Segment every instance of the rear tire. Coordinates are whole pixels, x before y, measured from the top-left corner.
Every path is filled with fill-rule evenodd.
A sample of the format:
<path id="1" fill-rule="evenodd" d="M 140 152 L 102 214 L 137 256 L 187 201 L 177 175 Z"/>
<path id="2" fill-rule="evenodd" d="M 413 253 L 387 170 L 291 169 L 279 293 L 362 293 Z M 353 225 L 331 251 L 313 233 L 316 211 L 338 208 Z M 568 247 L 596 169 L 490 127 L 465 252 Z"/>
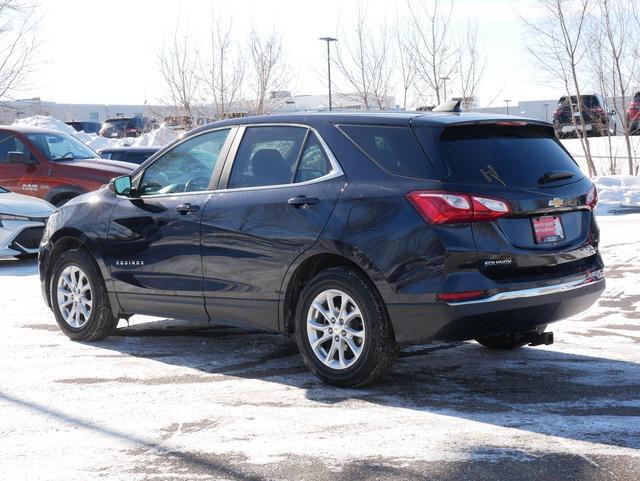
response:
<path id="1" fill-rule="evenodd" d="M 65 252 L 59 257 L 54 266 L 49 286 L 51 305 L 57 324 L 67 337 L 81 341 L 93 341 L 105 338 L 114 330 L 119 320 L 113 315 L 102 276 L 92 257 L 86 251 L 75 249 Z"/>
<path id="2" fill-rule="evenodd" d="M 476 339 L 476 342 L 488 348 L 496 350 L 511 350 L 519 348 L 529 343 L 526 335 L 532 331 L 519 331 L 497 336 Z M 546 324 L 535 329 L 534 331 L 538 333 L 543 333 L 547 326 Z"/>
<path id="3" fill-rule="evenodd" d="M 320 272 L 306 286 L 300 296 L 296 312 L 296 340 L 305 365 L 319 378 L 330 385 L 344 387 L 363 386 L 371 383 L 381 376 L 395 359 L 397 348 L 391 326 L 382 300 L 369 281 L 354 269 L 346 267 L 336 267 Z"/>

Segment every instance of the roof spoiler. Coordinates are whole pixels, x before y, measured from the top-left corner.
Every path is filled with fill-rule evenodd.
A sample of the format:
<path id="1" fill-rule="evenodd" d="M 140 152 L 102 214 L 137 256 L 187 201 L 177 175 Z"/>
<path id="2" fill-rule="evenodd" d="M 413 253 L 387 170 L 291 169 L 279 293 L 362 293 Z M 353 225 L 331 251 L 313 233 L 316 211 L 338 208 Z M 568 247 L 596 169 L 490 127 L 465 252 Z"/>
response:
<path id="1" fill-rule="evenodd" d="M 433 108 L 432 112 L 453 112 L 457 113 L 462 112 L 461 105 L 461 100 L 451 100 L 441 103 Z"/>

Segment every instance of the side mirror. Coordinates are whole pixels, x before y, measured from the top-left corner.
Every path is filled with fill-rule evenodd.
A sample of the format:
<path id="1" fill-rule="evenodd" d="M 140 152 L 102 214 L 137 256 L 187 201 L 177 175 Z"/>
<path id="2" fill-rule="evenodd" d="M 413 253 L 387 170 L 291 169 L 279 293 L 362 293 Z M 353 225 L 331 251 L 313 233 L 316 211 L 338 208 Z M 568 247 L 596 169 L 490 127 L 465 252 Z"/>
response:
<path id="1" fill-rule="evenodd" d="M 38 163 L 36 159 L 32 157 L 29 153 L 27 153 L 16 151 L 9 151 L 7 159 L 9 163 L 18 164 L 31 165 L 35 165 Z"/>
<path id="2" fill-rule="evenodd" d="M 109 184 L 109 188 L 118 195 L 131 196 L 132 192 L 132 178 L 128 175 L 113 178 Z"/>

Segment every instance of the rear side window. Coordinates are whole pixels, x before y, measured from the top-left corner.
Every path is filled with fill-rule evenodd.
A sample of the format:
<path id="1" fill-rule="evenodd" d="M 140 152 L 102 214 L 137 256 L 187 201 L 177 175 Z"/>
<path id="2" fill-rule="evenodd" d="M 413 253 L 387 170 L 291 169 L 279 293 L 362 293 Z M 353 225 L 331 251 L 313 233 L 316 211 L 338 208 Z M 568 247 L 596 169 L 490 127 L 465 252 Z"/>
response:
<path id="1" fill-rule="evenodd" d="M 572 182 L 584 177 L 581 170 L 561 146 L 553 134 L 553 130 L 549 127 L 532 125 L 524 126 L 502 126 L 491 124 L 489 125 L 474 125 L 454 126 L 445 128 L 439 138 L 438 147 L 449 169 L 449 174 L 446 180 L 450 182 L 502 186 L 535 187 L 540 186 L 539 180 L 547 173 L 558 171 L 573 173 L 573 177 L 552 184 Z M 428 129 L 420 128 L 415 130 L 422 141 L 428 142 Z"/>
<path id="2" fill-rule="evenodd" d="M 410 127 L 381 126 L 373 125 L 341 125 L 340 128 L 354 144 L 360 148 L 367 156 L 388 173 L 401 176 L 425 179 L 432 179 L 436 178 L 429 162 L 415 135 Z"/>
<path id="3" fill-rule="evenodd" d="M 307 128 L 284 126 L 247 127 L 235 158 L 228 184 L 228 188 L 236 188 L 288 184 L 293 180 L 297 162 L 307 133 Z"/>
<path id="4" fill-rule="evenodd" d="M 328 158 L 317 137 L 313 132 L 310 132 L 298 166 L 294 182 L 303 182 L 319 178 L 327 174 L 331 171 L 331 165 Z"/>
<path id="5" fill-rule="evenodd" d="M 0 134 L 0 163 L 8 163 L 8 152 L 16 152 L 29 153 L 29 152 L 25 145 L 14 136 L 6 134 Z"/>

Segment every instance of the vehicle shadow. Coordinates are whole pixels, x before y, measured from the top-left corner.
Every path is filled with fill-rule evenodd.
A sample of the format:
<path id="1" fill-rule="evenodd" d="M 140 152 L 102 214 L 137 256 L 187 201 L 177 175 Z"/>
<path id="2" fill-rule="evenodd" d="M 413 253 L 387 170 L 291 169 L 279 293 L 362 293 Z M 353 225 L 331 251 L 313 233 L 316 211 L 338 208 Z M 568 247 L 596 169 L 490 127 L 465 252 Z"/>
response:
<path id="1" fill-rule="evenodd" d="M 357 389 L 340 389 L 323 384 L 308 371 L 302 362 L 294 342 L 280 335 L 222 327 L 190 327 L 177 325 L 176 321 L 167 320 L 120 328 L 109 338 L 93 345 L 99 348 L 197 370 L 202 378 L 196 382 L 213 382 L 234 378 L 256 379 L 304 389 L 307 399 L 326 405 L 353 400 L 450 416 L 553 436 L 629 448 L 640 448 L 640 404 L 636 396 L 640 390 L 640 370 L 636 363 L 560 352 L 546 348 L 527 348 L 506 352 L 491 351 L 473 342 L 416 346 L 402 350 L 396 363 L 383 379 L 373 386 Z M 99 382 L 119 382 L 119 379 L 104 379 Z M 193 382 L 192 374 L 185 382 Z"/>

